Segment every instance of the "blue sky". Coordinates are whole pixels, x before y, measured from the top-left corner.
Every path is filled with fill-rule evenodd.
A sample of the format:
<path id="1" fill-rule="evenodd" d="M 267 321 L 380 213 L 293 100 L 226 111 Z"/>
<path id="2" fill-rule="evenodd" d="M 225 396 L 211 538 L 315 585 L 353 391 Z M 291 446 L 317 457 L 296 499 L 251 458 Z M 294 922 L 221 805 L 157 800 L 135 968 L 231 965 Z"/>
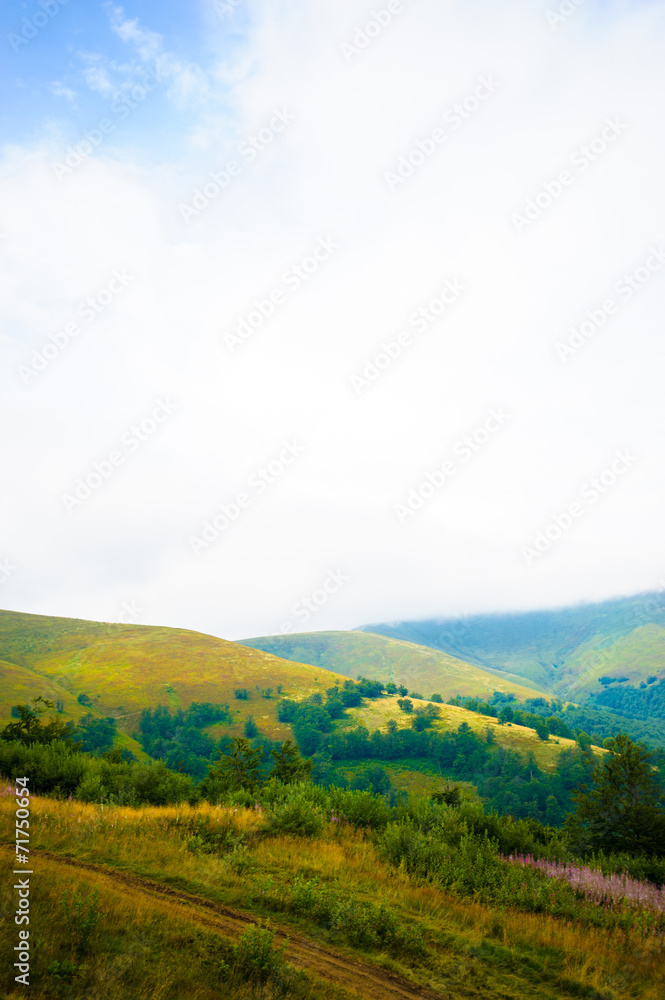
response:
<path id="1" fill-rule="evenodd" d="M 64 6 L 53 0 L 45 13 L 38 3 L 9 3 L 3 6 L 0 30 L 5 43 L 0 77 L 4 91 L 12 96 L 2 107 L 2 130 L 6 141 L 30 143 L 49 130 L 73 140 L 97 123 L 130 87 L 155 71 L 160 62 L 168 62 L 165 75 L 167 81 L 188 70 L 204 79 L 217 63 L 241 44 L 248 11 L 241 6 L 224 11 L 224 1 L 220 0 L 218 13 L 213 3 L 186 6 L 178 3 L 137 2 L 122 6 L 111 3 L 81 3 L 71 0 Z M 212 96 L 202 89 L 177 97 L 163 86 L 153 93 L 142 114 L 130 116 L 115 140 L 128 145 L 136 142 L 147 155 L 172 155 L 192 116 L 201 114 L 209 101 L 214 107 L 224 103 L 223 87 Z M 50 11 L 49 21 L 41 24 Z"/>
<path id="2" fill-rule="evenodd" d="M 392 12 L 353 0 L 239 0 L 222 18 L 212 2 L 100 5 L 69 0 L 15 53 L 7 37 L 40 12 L 39 4 L 5 3 L 2 14 L 3 145 L 0 150 L 0 417 L 12 433 L 3 434 L 0 467 L 0 606 L 30 612 L 185 626 L 232 638 L 278 632 L 284 627 L 349 628 L 364 622 L 558 605 L 659 588 L 665 578 L 662 319 L 665 279 L 663 84 L 664 3 L 405 0 Z M 344 581 L 305 622 L 293 612 L 332 575 Z M 161 79 L 143 94 L 146 68 Z"/>

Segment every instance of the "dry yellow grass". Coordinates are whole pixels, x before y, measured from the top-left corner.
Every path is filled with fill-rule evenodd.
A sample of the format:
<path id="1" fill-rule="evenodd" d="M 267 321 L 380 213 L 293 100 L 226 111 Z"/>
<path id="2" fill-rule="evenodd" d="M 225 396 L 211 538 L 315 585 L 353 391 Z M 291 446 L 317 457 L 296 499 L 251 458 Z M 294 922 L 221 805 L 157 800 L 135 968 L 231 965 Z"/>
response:
<path id="1" fill-rule="evenodd" d="M 259 902 L 262 886 L 289 886 L 298 875 L 337 883 L 361 899 L 389 905 L 404 921 L 418 925 L 434 957 L 435 968 L 415 965 L 410 971 L 386 955 L 376 960 L 434 987 L 443 982 L 478 982 L 478 991 L 458 994 L 486 999 L 569 996 L 568 989 L 530 993 L 529 962 L 550 982 L 569 981 L 610 1000 L 661 1000 L 665 993 L 665 967 L 662 940 L 643 941 L 636 932 L 610 933 L 548 916 L 477 904 L 419 883 L 404 873 L 388 868 L 378 856 L 373 842 L 361 832 L 332 824 L 320 841 L 284 836 L 251 839 L 245 868 L 238 870 L 224 856 L 191 853 L 185 842 L 197 820 L 229 825 L 238 832 L 256 836 L 264 825 L 264 814 L 254 809 L 227 809 L 208 805 L 153 808 L 102 807 L 35 797 L 33 804 L 32 846 L 182 887 L 208 899 L 246 908 Z M 169 926 L 169 949 L 185 949 L 187 912 L 166 900 L 149 901 L 126 890 L 111 891 L 91 874 L 65 873 L 35 852 L 36 877 L 56 895 L 64 885 L 86 881 L 103 889 L 103 908 L 113 916 L 113 927 L 125 926 L 129 935 L 160 921 Z M 13 823 L 13 797 L 1 799 L 2 840 L 8 844 Z M 198 1000 L 209 995 L 204 992 L 187 994 Z M 158 993 L 136 993 L 137 998 Z"/>

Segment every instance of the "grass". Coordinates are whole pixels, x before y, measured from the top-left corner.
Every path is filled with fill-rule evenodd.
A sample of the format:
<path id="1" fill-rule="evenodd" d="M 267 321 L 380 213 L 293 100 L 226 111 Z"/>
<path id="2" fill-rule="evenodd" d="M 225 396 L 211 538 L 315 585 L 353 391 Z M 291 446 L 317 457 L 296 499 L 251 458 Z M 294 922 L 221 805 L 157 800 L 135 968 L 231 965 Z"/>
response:
<path id="1" fill-rule="evenodd" d="M 256 638 L 243 641 L 249 646 L 298 662 L 310 662 L 343 674 L 354 679 L 361 674 L 369 678 L 403 685 L 428 697 L 434 692 L 440 693 L 445 700 L 456 695 L 468 696 L 490 696 L 496 690 L 514 694 L 519 701 L 545 692 L 529 681 L 522 685 L 518 680 L 501 677 L 445 653 L 413 643 L 366 632 L 332 631 Z"/>
<path id="2" fill-rule="evenodd" d="M 486 729 L 490 729 L 498 746 L 517 751 L 524 756 L 532 754 L 538 765 L 545 771 L 554 771 L 557 757 L 563 749 L 575 746 L 575 741 L 561 737 L 550 736 L 547 741 L 541 740 L 534 729 L 516 725 L 500 724 L 497 719 L 451 705 L 438 705 L 441 717 L 434 721 L 429 732 L 455 730 L 465 721 L 475 733 L 484 733 Z M 359 724 L 371 731 L 378 729 L 385 732 L 388 721 L 395 720 L 400 728 L 410 728 L 412 716 L 400 710 L 397 698 L 384 697 L 380 699 L 368 699 L 361 707 L 347 710 L 348 720 L 344 727 Z M 600 756 L 606 752 L 601 748 L 593 747 L 593 752 Z M 414 707 L 421 703 L 414 701 Z"/>
<path id="3" fill-rule="evenodd" d="M 10 706 L 44 692 L 52 701 L 61 697 L 65 703 L 64 720 L 77 719 L 88 712 L 117 718 L 119 730 L 129 737 L 136 731 L 141 710 L 161 704 L 172 707 L 187 707 L 192 701 L 226 703 L 236 712 L 236 721 L 225 731 L 241 736 L 246 718 L 254 714 L 261 732 L 272 739 L 289 739 L 291 731 L 276 718 L 277 686 L 281 684 L 284 696 L 296 691 L 299 698 L 325 690 L 345 678 L 318 667 L 288 662 L 238 644 L 188 630 L 94 622 L 0 611 L 0 680 L 0 723 L 10 720 Z M 235 700 L 234 690 L 247 687 L 250 696 L 247 701 Z M 76 701 L 80 692 L 92 699 L 92 708 L 85 708 Z M 272 687 L 272 698 L 263 698 L 260 691 Z"/>
<path id="4" fill-rule="evenodd" d="M 381 860 L 371 836 L 342 823 L 327 822 L 319 839 L 264 834 L 267 817 L 263 810 L 223 808 L 209 805 L 135 809 L 93 806 L 36 797 L 32 805 L 32 847 L 108 868 L 119 876 L 152 880 L 167 889 L 185 891 L 215 906 L 233 906 L 257 919 L 272 918 L 297 942 L 304 937 L 351 960 L 361 960 L 455 998 L 489 1000 L 553 1000 L 582 995 L 599 1000 L 659 1000 L 665 993 L 665 968 L 662 938 L 643 938 L 636 930 L 608 931 L 543 914 L 481 904 L 421 882 Z M 252 984 L 224 979 L 219 970 L 232 967 L 231 942 L 239 931 L 223 927 L 223 918 L 173 897 L 159 897 L 143 887 L 115 881 L 99 872 L 70 867 L 34 851 L 34 933 L 39 942 L 36 969 L 43 978 L 30 987 L 33 997 L 86 996 L 94 987 L 110 998 L 203 998 L 259 995 Z M 352 947 L 348 936 L 292 903 L 299 878 L 313 883 L 360 907 L 384 907 L 425 946 L 420 956 L 398 946 Z M 79 893 L 86 902 L 97 890 L 101 919 L 84 957 L 79 955 L 61 918 L 63 894 Z M 366 995 L 351 982 L 336 988 L 318 981 L 311 968 L 307 979 L 294 984 L 287 995 L 321 998 Z M 12 842 L 14 798 L 4 797 L 0 803 L 3 844 Z M 197 830 L 219 831 L 218 848 L 204 851 L 191 839 Z M 13 921 L 5 919 L 0 929 L 4 954 L 10 954 L 15 930 Z M 71 974 L 69 984 L 46 971 L 56 961 L 68 976 L 66 962 L 86 968 Z"/>

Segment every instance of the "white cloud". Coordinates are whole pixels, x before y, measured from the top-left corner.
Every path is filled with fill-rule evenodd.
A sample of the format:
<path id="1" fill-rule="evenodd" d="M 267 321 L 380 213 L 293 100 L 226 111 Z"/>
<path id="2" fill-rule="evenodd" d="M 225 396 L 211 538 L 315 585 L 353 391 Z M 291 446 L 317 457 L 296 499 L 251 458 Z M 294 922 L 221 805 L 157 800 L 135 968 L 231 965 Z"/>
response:
<path id="1" fill-rule="evenodd" d="M 49 143 L 5 152 L 4 271 L 0 300 L 4 318 L 2 405 L 15 430 L 5 444 L 4 520 L 15 528 L 0 551 L 19 567 L 2 587 L 3 602 L 18 609 L 110 619 L 124 601 L 137 601 L 146 621 L 192 627 L 236 638 L 273 631 L 330 570 L 343 569 L 352 579 L 305 627 L 351 627 L 364 622 L 505 607 L 532 607 L 649 588 L 663 575 L 662 314 L 664 268 L 565 366 L 553 346 L 663 239 L 662 139 L 662 31 L 655 6 L 631 6 L 600 17 L 589 2 L 555 31 L 532 5 L 415 1 L 348 65 L 340 48 L 366 20 L 350 0 L 315 6 L 296 0 L 289 7 L 252 3 L 249 35 L 235 62 L 228 54 L 225 24 L 217 23 L 209 40 L 220 56 L 211 72 L 163 53 L 161 38 L 115 11 L 115 30 L 144 60 L 169 58 L 178 99 L 196 107 L 177 162 L 148 165 L 122 144 L 121 131 L 59 184 L 53 176 Z M 616 448 L 633 448 L 641 461 L 530 568 L 519 549 L 610 460 Z M 393 507 L 482 423 L 489 408 L 504 405 L 512 418 L 404 527 Z M 178 411 L 70 516 L 60 498 L 110 454 L 163 393 L 178 401 Z M 468 288 L 442 320 L 421 332 L 376 382 L 358 396 L 350 378 L 397 336 L 453 275 Z M 135 279 L 25 388 L 15 372 L 107 284 L 116 268 L 126 268 Z M 630 127 L 520 234 L 510 221 L 615 115 Z M 237 520 L 196 559 L 187 538 L 243 492 L 251 501 Z M 261 494 L 250 492 L 249 480 L 292 437 L 308 448 L 305 456 Z M 437 126 L 447 132 L 445 143 L 392 192 L 384 176 Z M 179 211 L 233 158 L 240 174 L 186 226 Z M 502 85 L 458 127 L 444 115 L 491 73 Z M 222 338 L 279 291 L 285 297 L 232 355 Z M 283 278 L 330 235 L 340 246 L 295 291 Z M 123 86 L 124 70 L 101 57 L 96 86 Z M 268 139 L 269 122 L 280 107 L 294 114 L 295 121 Z M 265 147 L 250 161 L 238 144 L 263 133 Z"/>

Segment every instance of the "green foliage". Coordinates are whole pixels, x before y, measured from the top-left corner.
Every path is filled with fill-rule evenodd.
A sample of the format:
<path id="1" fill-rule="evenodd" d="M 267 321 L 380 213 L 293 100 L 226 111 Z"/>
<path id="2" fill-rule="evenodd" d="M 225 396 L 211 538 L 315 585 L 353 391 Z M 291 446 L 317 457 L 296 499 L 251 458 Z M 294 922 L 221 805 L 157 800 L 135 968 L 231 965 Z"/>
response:
<path id="1" fill-rule="evenodd" d="M 79 958 L 85 955 L 90 949 L 92 940 L 97 934 L 101 917 L 99 906 L 99 891 L 95 889 L 84 899 L 80 891 L 72 891 L 71 901 L 68 893 L 63 894 L 61 904 L 63 915 L 63 922 L 69 937 L 71 946 Z"/>
<path id="2" fill-rule="evenodd" d="M 410 699 L 406 698 L 401 698 L 397 700 L 398 707 L 406 713 L 411 713 L 413 709 L 413 703 Z"/>
<path id="3" fill-rule="evenodd" d="M 435 703 L 442 704 L 443 702 L 443 698 L 441 694 L 437 693 L 433 693 L 430 698 L 430 701 Z"/>
<path id="4" fill-rule="evenodd" d="M 278 805 L 268 818 L 267 829 L 269 833 L 281 833 L 312 838 L 320 835 L 323 827 L 323 818 L 321 812 L 315 809 L 312 804 L 299 797 L 297 797 Z"/>
<path id="5" fill-rule="evenodd" d="M 384 686 L 380 681 L 374 680 L 370 680 L 363 676 L 359 676 L 357 689 L 362 697 L 371 698 L 371 699 L 381 697 L 384 690 Z"/>
<path id="6" fill-rule="evenodd" d="M 249 691 L 244 688 L 241 689 L 237 689 L 234 691 L 234 695 L 237 700 L 249 700 Z"/>
<path id="7" fill-rule="evenodd" d="M 20 741 L 0 742 L 0 774 L 9 778 L 29 773 L 31 790 L 41 794 L 71 795 L 84 801 L 104 801 L 131 805 L 176 803 L 190 798 L 193 792 L 191 777 L 169 771 L 161 762 L 145 763 L 111 760 L 74 751 L 71 746 L 61 741 L 55 741 L 47 745 L 40 744 L 26 745 Z"/>
<path id="8" fill-rule="evenodd" d="M 303 973 L 296 973 L 286 960 L 285 953 L 288 943 L 288 937 L 280 948 L 273 947 L 275 935 L 268 921 L 265 926 L 251 925 L 246 930 L 237 944 L 232 946 L 232 963 L 231 972 L 233 977 L 245 982 L 261 985 L 270 984 L 273 988 L 273 996 L 279 997 L 287 995 L 294 982 L 303 978 Z"/>
<path id="9" fill-rule="evenodd" d="M 203 778 L 208 771 L 216 750 L 221 749 L 222 743 L 217 743 L 201 729 L 215 723 L 232 721 L 233 716 L 227 704 L 197 703 L 193 702 L 186 711 L 178 709 L 173 712 L 168 708 L 160 706 L 153 710 L 147 709 L 142 712 L 139 727 L 139 739 L 145 752 L 162 761 L 169 767 L 189 774 L 198 779 Z"/>
<path id="10" fill-rule="evenodd" d="M 237 791 L 243 789 L 249 792 L 254 792 L 260 783 L 259 772 L 263 752 L 261 748 L 253 749 L 248 739 L 238 737 L 231 740 L 231 745 L 228 753 L 222 753 L 219 760 L 210 770 L 207 777 L 201 785 L 201 793 L 214 801 L 221 793 Z"/>
<path id="11" fill-rule="evenodd" d="M 82 752 L 103 752 L 112 748 L 117 729 L 116 719 L 109 717 L 104 719 L 96 718 L 91 715 L 86 715 L 79 721 L 76 732 L 79 743 L 79 747 Z"/>
<path id="12" fill-rule="evenodd" d="M 378 906 L 370 902 L 360 902 L 353 895 L 344 892 L 338 884 L 322 884 L 318 878 L 307 879 L 299 875 L 295 880 L 286 904 L 288 909 L 330 930 L 335 937 L 341 937 L 354 947 L 367 949 L 388 948 L 394 953 L 405 953 L 411 955 L 423 955 L 425 950 L 422 940 L 412 928 L 403 926 L 392 911 L 383 905 Z"/>
<path id="13" fill-rule="evenodd" d="M 650 763 L 651 756 L 644 746 L 634 743 L 625 733 L 608 742 L 609 753 L 595 766 L 592 777 L 594 787 L 589 792 L 579 792 L 574 797 L 576 812 L 567 822 L 567 828 L 578 849 L 665 855 L 665 812 L 662 795 Z"/>
<path id="14" fill-rule="evenodd" d="M 88 707 L 92 706 L 92 702 L 89 696 L 81 691 L 78 696 L 77 700 L 79 704 Z"/>
<path id="15" fill-rule="evenodd" d="M 244 724 L 244 735 L 246 738 L 251 739 L 255 737 L 259 734 L 259 730 L 254 718 L 250 715 L 246 720 Z"/>
<path id="16" fill-rule="evenodd" d="M 46 722 L 42 721 L 42 717 L 47 711 L 55 708 L 55 703 L 39 696 L 32 699 L 32 705 L 22 704 L 15 706 L 17 722 L 9 723 L 0 733 L 0 739 L 9 742 L 17 741 L 29 746 L 37 744 L 46 745 L 58 740 L 73 746 L 74 727 L 72 723 L 65 723 L 55 717 Z"/>
<path id="17" fill-rule="evenodd" d="M 285 784 L 289 784 L 300 781 L 310 780 L 312 768 L 312 761 L 303 759 L 297 746 L 292 740 L 288 740 L 270 751 L 275 763 L 270 776 Z"/>

